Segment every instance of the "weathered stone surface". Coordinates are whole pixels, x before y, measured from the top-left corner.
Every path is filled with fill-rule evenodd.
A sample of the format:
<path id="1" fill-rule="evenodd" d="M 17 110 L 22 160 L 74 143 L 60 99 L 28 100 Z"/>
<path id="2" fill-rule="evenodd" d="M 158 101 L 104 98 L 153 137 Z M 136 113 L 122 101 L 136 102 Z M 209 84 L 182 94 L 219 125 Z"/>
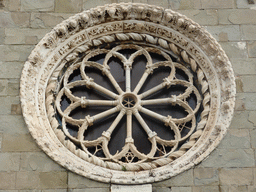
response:
<path id="1" fill-rule="evenodd" d="M 47 155 L 42 152 L 37 152 L 35 153 L 22 153 L 21 156 L 21 161 L 20 170 L 23 171 L 34 171 L 45 172 L 56 171 L 65 170 L 55 162 L 51 160 Z"/>
<path id="2" fill-rule="evenodd" d="M 4 132 L 0 131 L 0 153 L 2 150 L 2 143 L 3 137 L 3 133 Z"/>
<path id="3" fill-rule="evenodd" d="M 5 30 L 6 37 L 5 40 L 5 44 L 36 44 L 48 31 L 49 33 L 49 29 L 29 29 L 31 28 L 25 29 L 26 28 L 20 29 L 14 29 L 10 28 Z M 29 39 L 27 38 L 33 38 L 36 40 L 32 41 L 28 41 Z"/>
<path id="4" fill-rule="evenodd" d="M 192 192 L 192 188 L 190 187 L 171 187 L 171 192 Z"/>
<path id="5" fill-rule="evenodd" d="M 245 59 L 238 58 L 234 59 L 231 59 L 231 62 L 235 73 L 239 75 L 251 75 L 256 73 L 256 58 L 249 58 Z"/>
<path id="6" fill-rule="evenodd" d="M 256 30 L 256 26 L 254 25 L 241 25 L 241 40 L 256 40 L 256 36 L 255 32 Z"/>
<path id="7" fill-rule="evenodd" d="M 7 87 L 8 81 L 5 79 L 1 80 L 0 81 L 0 96 L 6 96 L 7 94 Z"/>
<path id="8" fill-rule="evenodd" d="M 1 28 L 14 27 L 16 26 L 11 16 L 11 13 L 9 12 L 0 11 L 0 26 Z"/>
<path id="9" fill-rule="evenodd" d="M 153 183 L 153 187 L 165 187 L 182 186 L 193 186 L 194 181 L 193 176 L 193 170 L 191 169 L 178 175 L 168 180 L 163 181 L 161 182 Z"/>
<path id="10" fill-rule="evenodd" d="M 251 41 L 253 42 L 248 42 L 248 51 L 249 57 L 256 57 L 256 41 Z"/>
<path id="11" fill-rule="evenodd" d="M 234 116 L 231 122 L 230 128 L 233 129 L 246 128 L 250 128 L 254 125 L 248 120 L 249 114 L 249 112 L 247 111 L 235 111 Z"/>
<path id="12" fill-rule="evenodd" d="M 249 129 L 230 129 L 225 137 L 218 147 L 219 148 L 224 148 L 228 149 L 229 148 L 238 148 L 243 149 L 250 148 L 250 134 Z"/>
<path id="13" fill-rule="evenodd" d="M 251 147 L 255 149 L 256 149 L 256 129 L 255 128 L 251 130 L 250 131 L 251 143 Z"/>
<path id="14" fill-rule="evenodd" d="M 106 187 L 107 189 L 109 186 L 109 184 L 97 182 L 86 178 L 76 174 L 72 172 L 68 172 L 68 184 L 69 188 L 98 188 L 98 187 L 102 188 Z"/>
<path id="15" fill-rule="evenodd" d="M 248 186 L 248 192 L 256 192 L 256 186 Z"/>
<path id="16" fill-rule="evenodd" d="M 85 189 L 69 189 L 69 191 L 67 192 L 109 192 L 109 189 L 107 188 L 87 188 Z"/>
<path id="17" fill-rule="evenodd" d="M 5 171 L 9 171 L 7 172 L 14 171 L 19 171 L 20 161 L 20 153 L 0 153 L 0 172 Z"/>
<path id="18" fill-rule="evenodd" d="M 233 185 L 235 186 L 230 185 L 232 186 L 220 186 L 220 188 L 221 192 L 247 192 L 248 191 L 248 187 L 246 186 L 239 186 Z"/>
<path id="19" fill-rule="evenodd" d="M 6 93 L 7 91 L 7 95 L 12 96 L 18 96 L 19 94 L 19 79 L 9 79 L 8 82 L 7 89 Z"/>
<path id="20" fill-rule="evenodd" d="M 62 22 L 63 20 L 68 18 L 69 17 L 73 15 L 74 14 L 60 13 L 31 13 L 31 17 L 30 26 L 33 28 L 51 28 Z"/>
<path id="21" fill-rule="evenodd" d="M 17 61 L 19 62 L 26 61 L 33 47 L 34 46 L 28 45 L 0 45 L 0 56 L 2 61 Z M 14 71 L 10 71 L 9 74 L 13 72 L 13 73 L 18 74 Z M 19 78 L 21 76 L 19 75 L 20 76 L 15 78 Z M 20 75 L 20 72 L 22 71 L 18 71 L 19 73 Z M 2 74 L 0 75 L 4 75 L 6 74 Z M 5 65 L 5 63 L 2 64 Z M 5 68 L 8 69 L 8 68 L 9 67 Z M 7 71 L 6 69 L 5 71 Z M 1 67 L 2 69 L 2 66 Z"/>
<path id="22" fill-rule="evenodd" d="M 219 187 L 217 186 L 194 186 L 193 188 L 193 192 L 209 192 L 207 191 L 212 192 L 219 192 Z"/>
<path id="23" fill-rule="evenodd" d="M 116 0 L 83 0 L 83 10 L 85 10 L 96 7 L 97 6 L 101 6 L 107 4 L 113 3 L 117 3 Z M 119 2 L 131 2 L 130 0 L 124 1 L 126 0 L 122 0 Z"/>
<path id="24" fill-rule="evenodd" d="M 235 80 L 236 84 L 236 89 L 237 93 L 242 92 L 244 92 L 243 87 L 243 82 L 240 76 L 238 78 L 237 76 Z"/>
<path id="25" fill-rule="evenodd" d="M 256 94 L 252 93 L 243 93 L 243 95 L 245 99 L 245 106 L 247 110 L 256 110 Z"/>
<path id="26" fill-rule="evenodd" d="M 133 1 L 134 3 L 147 3 L 147 0 L 135 0 Z M 115 1 L 115 0 L 112 1 Z M 116 0 L 117 1 L 117 0 Z"/>
<path id="27" fill-rule="evenodd" d="M 241 99 L 237 98 L 235 102 L 235 111 L 244 111 L 245 109 L 245 103 L 243 99 Z"/>
<path id="28" fill-rule="evenodd" d="M 20 0 L 9 0 L 8 5 L 9 10 L 12 11 L 19 11 L 20 9 Z"/>
<path id="29" fill-rule="evenodd" d="M 180 10 L 192 9 L 196 6 L 193 0 L 180 0 L 176 1 L 170 1 L 169 4 L 171 9 L 175 10 L 179 9 Z"/>
<path id="30" fill-rule="evenodd" d="M 73 191 L 70 189 L 67 191 L 67 189 L 46 189 L 41 191 L 42 192 L 66 192 Z"/>
<path id="31" fill-rule="evenodd" d="M 166 8 L 168 8 L 169 3 L 168 0 L 154 1 L 156 0 L 148 0 L 148 4 L 150 4 L 160 6 Z"/>
<path id="32" fill-rule="evenodd" d="M 213 36 L 217 41 L 239 41 L 241 39 L 240 34 L 240 30 L 239 25 L 228 25 L 224 26 L 206 26 L 206 28 Z"/>
<path id="33" fill-rule="evenodd" d="M 218 14 L 217 10 L 179 10 L 179 13 L 186 15 L 189 18 L 195 21 L 201 25 L 217 25 L 218 23 Z"/>
<path id="34" fill-rule="evenodd" d="M 194 181 L 195 185 L 219 185 L 218 170 L 214 168 L 195 168 L 194 171 Z"/>
<path id="35" fill-rule="evenodd" d="M 254 19 L 256 16 L 256 10 L 250 9 L 229 9 L 231 10 L 220 9 L 219 12 L 219 24 L 256 24 L 256 20 Z"/>
<path id="36" fill-rule="evenodd" d="M 9 134 L 14 134 L 12 135 L 19 134 L 27 134 L 28 132 L 28 130 L 25 124 L 24 120 L 22 116 L 2 115 L 1 115 L 0 118 L 0 131 L 4 131 L 4 133 Z"/>
<path id="37" fill-rule="evenodd" d="M 21 11 L 54 11 L 54 1 L 52 0 L 32 0 L 34 1 L 28 0 L 21 0 Z"/>
<path id="38" fill-rule="evenodd" d="M 2 143 L 2 151 L 5 152 L 23 152 L 28 151 L 26 152 L 33 151 L 41 151 L 38 147 L 33 139 L 32 139 L 30 134 L 14 134 L 16 135 L 8 134 L 4 134 L 3 140 Z"/>
<path id="39" fill-rule="evenodd" d="M 10 189 L 15 189 L 15 188 L 16 172 L 0 172 L 0 189 L 4 190 L 7 189 L 12 190 Z"/>
<path id="40" fill-rule="evenodd" d="M 155 188 L 153 188 L 152 192 L 173 192 L 173 189 L 172 188 L 168 188 L 164 187 L 165 188 L 159 187 Z"/>
<path id="41" fill-rule="evenodd" d="M 128 192 L 132 191 L 135 192 L 147 192 L 152 191 L 152 186 L 151 184 L 137 185 L 118 185 L 112 184 L 111 187 L 111 192 Z"/>
<path id="42" fill-rule="evenodd" d="M 29 27 L 30 17 L 30 13 L 20 12 L 12 12 L 11 15 L 11 17 L 16 26 L 23 27 Z"/>
<path id="43" fill-rule="evenodd" d="M 220 42 L 221 45 L 224 50 L 230 59 L 231 58 L 248 58 L 247 48 L 246 46 L 246 42 Z"/>
<path id="44" fill-rule="evenodd" d="M 233 0 L 201 0 L 202 6 L 202 8 L 209 9 L 216 9 L 220 8 L 221 9 L 230 8 L 234 8 L 235 6 L 235 4 Z"/>
<path id="45" fill-rule="evenodd" d="M 0 62 L 0 78 L 6 78 L 10 79 L 11 78 L 19 78 L 21 74 L 22 68 L 24 63 L 20 62 Z"/>
<path id="46" fill-rule="evenodd" d="M 39 187 L 39 172 L 27 172 L 19 171 L 21 172 L 17 172 L 16 187 L 18 189 L 35 189 Z"/>
<path id="47" fill-rule="evenodd" d="M 223 185 L 252 185 L 253 181 L 253 170 L 250 168 L 240 168 L 242 169 L 236 168 L 232 168 L 228 169 L 220 169 L 219 172 L 220 184 Z"/>
<path id="48" fill-rule="evenodd" d="M 237 8 L 247 8 L 256 9 L 256 5 L 254 4 L 250 4 L 249 5 L 248 0 L 236 0 Z"/>
<path id="49" fill-rule="evenodd" d="M 83 0 L 56 0 L 55 3 L 55 12 L 66 13 L 74 13 L 81 12 Z"/>
<path id="50" fill-rule="evenodd" d="M 241 76 L 243 84 L 243 91 L 246 92 L 256 92 L 256 87 L 254 83 L 251 83 L 256 81 L 256 76 L 252 75 L 248 76 L 250 75 L 246 76 Z"/>
<path id="51" fill-rule="evenodd" d="M 200 167 L 225 167 L 251 167 L 255 165 L 254 158 L 254 151 L 251 149 L 217 149 L 213 152 L 212 152 L 210 156 L 200 164 Z"/>
<path id="52" fill-rule="evenodd" d="M 22 115 L 21 105 L 19 104 L 11 104 L 11 115 Z"/>
<path id="53" fill-rule="evenodd" d="M 67 173 L 66 171 L 56 172 L 52 171 L 54 172 L 40 172 L 39 174 L 40 184 L 40 188 L 45 189 L 55 189 L 67 188 Z"/>
<path id="54" fill-rule="evenodd" d="M 12 114 L 12 105 L 17 105 L 19 102 L 19 97 L 7 96 L 9 97 L 0 97 L 0 115 L 8 115 Z"/>
<path id="55" fill-rule="evenodd" d="M 4 28 L 0 28 L 0 44 L 3 44 L 4 43 L 5 33 Z"/>
<path id="56" fill-rule="evenodd" d="M 249 119 L 248 117 L 249 122 L 253 123 L 254 128 L 256 125 L 256 111 L 250 111 L 249 114 Z"/>

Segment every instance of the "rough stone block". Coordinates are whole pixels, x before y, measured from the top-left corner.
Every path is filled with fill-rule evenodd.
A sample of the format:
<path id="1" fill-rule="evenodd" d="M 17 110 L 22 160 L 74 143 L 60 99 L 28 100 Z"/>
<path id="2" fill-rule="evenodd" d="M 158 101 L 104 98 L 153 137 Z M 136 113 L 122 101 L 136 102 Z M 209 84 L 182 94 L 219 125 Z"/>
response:
<path id="1" fill-rule="evenodd" d="M 24 120 L 22 116 L 21 116 L 3 115 L 1 115 L 0 118 L 0 131 L 2 131 L 6 134 L 14 134 L 12 135 L 19 134 L 27 134 L 28 132 L 28 130 L 25 124 Z"/>
<path id="2" fill-rule="evenodd" d="M 84 189 L 69 189 L 68 192 L 109 192 L 109 189 L 107 188 L 88 188 Z"/>
<path id="3" fill-rule="evenodd" d="M 31 13 L 31 17 L 30 26 L 33 28 L 51 28 L 55 27 L 55 26 L 63 21 L 63 20 L 68 18 L 74 14 L 60 13 Z"/>
<path id="4" fill-rule="evenodd" d="M 66 171 L 63 171 L 59 172 L 40 172 L 39 176 L 40 182 L 40 188 L 45 189 L 55 189 L 67 188 L 67 173 Z"/>
<path id="5" fill-rule="evenodd" d="M 256 186 L 248 186 L 248 192 L 256 192 Z"/>
<path id="6" fill-rule="evenodd" d="M 30 17 L 30 13 L 20 12 L 11 12 L 11 17 L 15 25 L 21 27 L 29 27 Z"/>
<path id="7" fill-rule="evenodd" d="M 241 59 L 237 58 L 235 59 L 231 59 L 231 61 L 235 74 L 242 75 L 247 75 L 256 74 L 256 58 Z"/>
<path id="8" fill-rule="evenodd" d="M 243 82 L 241 78 L 242 77 L 236 77 L 235 81 L 236 83 L 236 91 L 237 93 L 244 92 L 243 87 Z"/>
<path id="9" fill-rule="evenodd" d="M 9 171 L 7 172 L 14 171 L 19 171 L 20 161 L 20 153 L 0 153 L 0 172 L 3 171 Z"/>
<path id="10" fill-rule="evenodd" d="M 241 25 L 241 36 L 242 36 L 241 40 L 256 40 L 256 36 L 255 32 L 256 30 L 256 26 L 254 25 Z"/>
<path id="11" fill-rule="evenodd" d="M 7 95 L 12 96 L 19 96 L 19 86 L 20 82 L 19 79 L 9 79 L 8 82 L 7 91 Z"/>
<path id="12" fill-rule="evenodd" d="M 253 169 L 251 168 L 231 168 L 229 169 L 220 169 L 219 172 L 220 184 L 223 185 L 252 185 L 253 181 Z"/>
<path id="13" fill-rule="evenodd" d="M 194 179 L 195 185 L 219 185 L 218 170 L 213 168 L 198 168 L 198 167 L 194 169 Z"/>
<path id="14" fill-rule="evenodd" d="M 21 104 L 11 104 L 11 115 L 22 115 L 22 113 Z"/>
<path id="15" fill-rule="evenodd" d="M 235 111 L 234 116 L 231 122 L 230 128 L 233 129 L 246 128 L 250 128 L 254 125 L 248 120 L 249 116 L 249 111 Z"/>
<path id="16" fill-rule="evenodd" d="M 16 172 L 0 172 L 0 189 L 1 189 L 5 191 L 5 189 L 10 189 L 8 190 L 14 189 L 15 189 L 15 188 Z"/>
<path id="17" fill-rule="evenodd" d="M 225 26 L 206 26 L 206 28 L 217 41 L 240 41 L 241 37 L 240 36 L 240 32 L 239 25 L 227 25 Z"/>
<path id="18" fill-rule="evenodd" d="M 34 47 L 35 46 L 27 45 L 0 45 L 0 56 L 2 61 L 17 61 L 19 62 L 26 61 L 27 58 L 31 52 Z M 14 74 L 18 74 L 14 71 L 10 71 L 9 74 L 13 72 Z M 1 71 L 3 71 L 2 66 L 0 67 Z M 4 62 L 3 65 L 6 65 Z M 20 75 L 20 71 L 18 71 L 19 73 Z M 6 74 L 2 74 L 5 75 L 6 77 Z M 19 75 L 18 79 L 20 77 Z M 6 69 L 5 71 L 7 71 Z M 8 70 L 8 67 L 7 68 Z"/>
<path id="19" fill-rule="evenodd" d="M 0 44 L 3 44 L 4 43 L 5 33 L 4 28 L 0 28 Z"/>
<path id="20" fill-rule="evenodd" d="M 0 78 L 9 78 L 7 79 L 15 78 L 19 78 L 21 74 L 22 68 L 24 64 L 25 63 L 19 62 L 0 62 Z"/>
<path id="21" fill-rule="evenodd" d="M 11 96 L 11 97 L 9 96 L 7 97 L 0 97 L 0 115 L 8 115 L 12 114 L 11 109 L 12 109 L 12 105 L 17 105 L 19 102 L 19 97 L 17 96 L 15 97 Z M 2 129 L 1 127 L 0 129 Z"/>
<path id="22" fill-rule="evenodd" d="M 2 151 L 5 152 L 24 152 L 37 151 L 41 151 L 36 144 L 36 142 L 32 139 L 30 134 L 13 134 L 15 135 L 9 134 L 4 134 L 3 140 L 2 143 Z"/>
<path id="23" fill-rule="evenodd" d="M 18 29 L 8 28 L 10 29 L 6 29 L 5 32 L 6 37 L 5 40 L 5 44 L 36 44 L 41 38 L 45 36 L 45 34 L 49 32 L 51 30 L 47 29 L 32 29 L 28 28 Z M 35 41 L 31 41 L 31 38 L 35 39 L 33 40 Z"/>
<path id="24" fill-rule="evenodd" d="M 235 4 L 234 0 L 201 0 L 202 6 L 202 8 L 207 9 L 222 9 L 231 8 L 235 8 Z"/>
<path id="25" fill-rule="evenodd" d="M 248 0 L 236 0 L 237 8 L 247 8 L 256 9 L 256 4 L 250 4 L 249 5 Z"/>
<path id="26" fill-rule="evenodd" d="M 248 187 L 246 186 L 238 186 L 234 185 L 236 186 L 220 186 L 220 188 L 221 192 L 247 192 L 248 191 Z"/>
<path id="27" fill-rule="evenodd" d="M 157 188 L 153 188 L 152 192 L 173 192 L 173 189 L 172 188 L 168 188 L 164 187 L 165 188 L 159 187 L 155 187 Z"/>
<path id="28" fill-rule="evenodd" d="M 7 87 L 8 81 L 5 79 L 0 79 L 0 96 L 6 96 L 7 94 Z"/>
<path id="29" fill-rule="evenodd" d="M 171 9 L 175 10 L 180 9 L 178 10 L 183 10 L 192 9 L 196 6 L 193 0 L 181 0 L 179 1 L 170 1 L 169 4 Z"/>
<path id="30" fill-rule="evenodd" d="M 248 42 L 248 51 L 249 57 L 256 57 L 256 41 L 251 41 L 253 42 Z"/>
<path id="31" fill-rule="evenodd" d="M 250 9 L 229 9 L 231 10 L 220 9 L 219 12 L 219 24 L 256 24 L 256 19 L 255 21 L 256 14 L 256 10 Z"/>
<path id="32" fill-rule="evenodd" d="M 237 148 L 239 149 L 217 149 L 213 151 L 209 157 L 200 164 L 200 167 L 209 167 L 209 168 L 213 167 L 217 168 L 218 167 L 251 167 L 255 165 L 254 155 L 254 151 L 251 149 L 241 149 Z"/>
<path id="33" fill-rule="evenodd" d="M 179 12 L 182 14 L 186 15 L 187 17 L 200 24 L 201 25 L 217 25 L 218 23 L 218 14 L 217 10 L 180 10 Z"/>
<path id="34" fill-rule="evenodd" d="M 246 42 L 220 42 L 221 45 L 224 50 L 229 58 L 248 58 L 248 56 Z"/>
<path id="35" fill-rule="evenodd" d="M 252 129 L 253 130 L 250 130 L 251 143 L 251 147 L 255 149 L 256 149 L 256 129 Z"/>
<path id="36" fill-rule="evenodd" d="M 171 192 L 192 192 L 192 188 L 190 187 L 172 187 L 171 190 Z"/>
<path id="37" fill-rule="evenodd" d="M 20 0 L 9 0 L 8 5 L 9 10 L 12 11 L 19 11 L 20 9 Z"/>
<path id="38" fill-rule="evenodd" d="M 18 189 L 35 189 L 39 187 L 39 172 L 27 172 L 19 171 L 21 172 L 17 172 L 16 187 Z"/>
<path id="39" fill-rule="evenodd" d="M 153 187 L 165 187 L 182 186 L 193 186 L 194 181 L 193 176 L 193 170 L 191 169 L 189 170 L 184 172 L 168 180 L 163 181 L 155 183 L 153 183 Z"/>
<path id="40" fill-rule="evenodd" d="M 83 0 L 55 0 L 55 12 L 66 13 L 74 13 L 81 12 Z"/>
<path id="41" fill-rule="evenodd" d="M 252 83 L 256 81 L 256 76 L 252 75 L 248 76 L 250 75 L 247 76 L 241 76 L 243 84 L 243 88 L 244 92 L 256 92 L 256 87 L 254 83 Z"/>
<path id="42" fill-rule="evenodd" d="M 256 110 L 256 94 L 254 93 L 243 93 L 243 95 L 245 99 L 245 106 L 247 110 Z"/>
<path id="43" fill-rule="evenodd" d="M 64 168 L 63 168 L 55 162 L 50 159 L 45 153 L 41 152 L 36 152 L 32 153 L 22 153 L 21 156 L 21 161 L 20 170 L 23 171 L 37 171 L 42 172 L 59 171 L 64 170 Z"/>
<path id="44" fill-rule="evenodd" d="M 116 3 L 119 2 L 117 3 L 124 2 L 132 2 L 129 0 L 125 1 L 125 0 L 118 1 L 114 0 L 83 0 L 83 10 L 85 10 L 96 7 L 97 6 L 102 6 L 106 4 Z"/>
<path id="45" fill-rule="evenodd" d="M 230 129 L 227 134 L 221 142 L 218 148 L 227 148 L 225 149 L 232 148 L 238 148 L 243 149 L 250 148 L 250 134 L 249 129 Z"/>
<path id="46" fill-rule="evenodd" d="M 54 1 L 52 0 L 32 0 L 34 1 L 28 0 L 21 0 L 21 11 L 42 11 L 40 12 L 45 11 L 54 11 Z"/>
<path id="47" fill-rule="evenodd" d="M 166 8 L 168 8 L 169 4 L 168 0 L 163 0 L 159 1 L 153 0 L 148 0 L 148 4 L 150 4 L 160 6 Z"/>
<path id="48" fill-rule="evenodd" d="M 245 109 L 245 104 L 243 99 L 241 99 L 237 98 L 235 101 L 235 111 L 244 111 Z"/>
<path id="49" fill-rule="evenodd" d="M 152 191 L 152 186 L 151 184 L 137 185 L 120 185 L 112 184 L 111 187 L 111 192 L 131 192 L 129 191 L 138 192 L 147 192 Z"/>
<path id="50" fill-rule="evenodd" d="M 96 187 L 104 188 L 104 187 L 108 188 L 109 186 L 109 184 L 98 182 L 86 178 L 76 174 L 72 172 L 68 172 L 68 187 L 71 188 L 98 188 Z"/>
<path id="51" fill-rule="evenodd" d="M 2 144 L 3 136 L 3 132 L 0 131 L 0 153 L 2 150 Z"/>
<path id="52" fill-rule="evenodd" d="M 219 192 L 219 187 L 217 186 L 194 186 L 193 188 L 193 192 Z"/>
<path id="53" fill-rule="evenodd" d="M 0 28 L 5 28 L 16 27 L 16 26 L 11 16 L 11 13 L 10 12 L 6 12 L 2 11 L 1 13 L 0 11 Z"/>

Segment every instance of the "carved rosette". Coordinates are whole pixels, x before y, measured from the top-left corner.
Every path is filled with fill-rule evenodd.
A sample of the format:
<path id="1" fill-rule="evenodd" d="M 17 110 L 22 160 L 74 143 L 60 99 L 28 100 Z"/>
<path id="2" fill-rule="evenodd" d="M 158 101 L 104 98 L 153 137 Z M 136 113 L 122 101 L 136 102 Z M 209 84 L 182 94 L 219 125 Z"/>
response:
<path id="1" fill-rule="evenodd" d="M 214 150 L 225 134 L 232 118 L 235 101 L 235 80 L 231 64 L 223 50 L 213 37 L 204 28 L 182 15 L 169 9 L 143 4 L 122 3 L 108 5 L 88 10 L 69 18 L 58 25 L 39 42 L 29 57 L 22 72 L 20 94 L 24 118 L 32 136 L 45 153 L 61 165 L 74 172 L 89 178 L 105 182 L 125 184 L 134 184 L 154 182 L 169 178 L 198 164 Z M 115 155 L 111 155 L 108 150 L 108 142 L 111 138 L 111 134 L 120 120 L 125 114 L 127 118 L 127 136 L 123 150 Z M 140 153 L 134 144 L 131 134 L 132 128 L 131 123 L 132 115 L 139 121 L 142 127 L 147 133 L 152 146 L 149 154 Z M 117 111 L 117 116 L 112 125 L 106 129 L 99 138 L 93 141 L 84 140 L 83 136 L 89 126 L 97 120 Z M 183 107 L 188 114 L 185 118 L 178 119 L 160 115 L 148 110 L 145 106 L 160 103 L 169 103 Z M 161 121 L 173 131 L 175 135 L 173 140 L 169 141 L 162 139 L 146 125 L 140 113 L 148 115 Z M 169 75 L 159 86 L 140 94 L 139 91 L 149 74 L 154 74 L 154 70 L 161 66 L 169 67 L 171 71 Z M 126 89 L 122 91 L 109 71 L 107 60 L 112 56 L 121 58 L 126 75 Z M 131 90 L 129 83 L 133 60 L 137 55 L 145 55 L 147 63 L 145 72 L 135 89 Z M 83 119 L 75 120 L 68 115 L 77 107 L 85 108 L 91 105 L 102 105 L 113 106 L 110 110 L 94 116 L 87 116 Z M 108 101 L 96 101 L 83 97 L 75 97 L 70 89 L 83 85 L 107 95 L 114 100 Z M 149 95 L 162 88 L 168 88 L 179 83 L 186 88 L 184 94 L 163 99 L 143 100 Z M 101 71 L 103 76 L 107 76 L 115 88 L 118 94 L 112 92 L 97 84 L 84 73 L 86 67 L 92 67 Z M 125 59 L 117 50 L 133 48 L 137 51 L 129 59 Z M 167 61 L 153 63 L 149 55 L 150 51 L 162 55 Z M 68 82 L 69 77 L 75 70 L 80 70 L 82 80 L 75 82 Z M 67 123 L 78 126 L 78 136 L 72 136 L 65 127 Z M 105 61 L 102 65 L 88 59 L 102 53 L 106 54 Z M 182 70 L 189 77 L 187 81 L 178 80 L 175 75 L 175 69 Z M 192 92 L 196 97 L 197 103 L 194 109 L 187 104 L 186 99 Z M 72 101 L 64 111 L 61 107 L 61 102 L 64 95 Z M 186 127 L 186 122 L 190 122 L 189 130 L 185 136 L 181 136 L 181 129 Z M 102 158 L 96 155 L 97 150 L 102 150 L 106 157 Z M 97 147 L 95 154 L 87 150 L 91 146 Z M 157 151 L 163 154 L 157 157 L 153 156 Z M 170 55 L 176 58 L 176 63 L 171 59 Z M 167 153 L 165 147 L 172 148 Z M 137 161 L 132 161 L 136 157 Z M 196 79 L 196 83 L 192 82 Z"/>

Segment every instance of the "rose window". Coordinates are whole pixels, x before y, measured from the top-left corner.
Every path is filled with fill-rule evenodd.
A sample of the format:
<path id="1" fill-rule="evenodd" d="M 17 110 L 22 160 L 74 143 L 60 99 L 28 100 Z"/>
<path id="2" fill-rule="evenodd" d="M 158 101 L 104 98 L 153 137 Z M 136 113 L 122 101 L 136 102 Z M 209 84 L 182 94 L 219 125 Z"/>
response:
<path id="1" fill-rule="evenodd" d="M 56 97 L 56 106 L 63 132 L 74 144 L 90 156 L 98 157 L 107 161 L 119 162 L 126 170 L 131 168 L 125 163 L 149 162 L 156 159 L 162 158 L 167 156 L 171 157 L 173 152 L 179 149 L 184 142 L 190 137 L 195 130 L 197 123 L 196 121 L 201 101 L 201 96 L 193 81 L 193 74 L 190 70 L 180 63 L 174 61 L 170 55 L 158 49 L 150 47 L 145 47 L 129 44 L 118 45 L 111 49 L 97 49 L 93 50 L 64 69 L 63 75 L 58 77 L 61 85 L 58 89 L 58 93 Z M 133 133 L 135 128 L 141 128 L 145 133 L 138 132 L 135 136 L 138 140 L 135 143 Z M 101 134 L 97 138 L 92 139 L 94 135 L 90 134 L 90 131 L 96 131 Z M 108 117 L 112 117 L 113 121 L 108 126 Z M 125 128 L 126 138 L 121 137 L 125 130 L 117 130 Z M 141 141 L 151 143 L 141 145 Z M 113 136 L 118 138 L 113 138 L 115 142 L 110 143 Z M 133 69 L 135 65 L 141 65 L 137 68 Z M 167 137 L 167 139 L 158 134 L 159 130 L 161 135 Z M 137 124 L 132 121 L 136 118 Z M 154 82 L 147 82 L 147 79 Z M 150 122 L 155 119 L 157 122 Z M 144 141 L 146 137 L 149 141 Z M 146 121 L 142 115 L 145 115 Z M 125 122 L 125 126 L 121 125 Z"/>
<path id="2" fill-rule="evenodd" d="M 203 28 L 186 17 L 174 11 L 151 5 L 126 3 L 101 6 L 91 9 L 75 15 L 59 24 L 38 43 L 26 62 L 23 69 L 20 84 L 20 95 L 23 114 L 25 121 L 32 136 L 43 151 L 55 161 L 69 170 L 89 178 L 108 183 L 135 184 L 147 183 L 159 181 L 172 177 L 198 164 L 212 152 L 220 142 L 226 133 L 232 117 L 235 100 L 235 79 L 231 64 L 223 50 L 213 37 Z"/>

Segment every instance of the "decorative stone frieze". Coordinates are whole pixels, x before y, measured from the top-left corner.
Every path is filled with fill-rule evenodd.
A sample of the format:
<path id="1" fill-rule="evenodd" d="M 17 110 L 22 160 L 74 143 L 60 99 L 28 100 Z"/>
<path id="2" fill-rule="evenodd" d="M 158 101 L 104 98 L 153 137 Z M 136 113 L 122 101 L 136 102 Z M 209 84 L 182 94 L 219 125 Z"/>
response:
<path id="1" fill-rule="evenodd" d="M 172 10 L 150 5 L 127 3 L 112 4 L 94 8 L 75 15 L 59 24 L 39 42 L 25 63 L 21 78 L 20 93 L 24 117 L 31 134 L 45 153 L 61 165 L 74 172 L 89 178 L 105 182 L 124 184 L 137 184 L 154 182 L 169 178 L 198 164 L 214 150 L 225 134 L 232 118 L 235 101 L 235 81 L 231 64 L 223 50 L 213 37 L 203 28 L 184 16 Z M 122 149 L 113 154 L 109 147 L 113 133 L 124 117 L 126 128 L 126 137 Z M 148 153 L 141 152 L 133 137 L 133 119 L 138 121 L 142 129 L 146 134 L 151 145 Z M 145 57 L 146 61 L 141 78 L 133 89 L 131 83 L 131 74 L 136 59 L 141 56 Z M 113 122 L 95 139 L 86 136 L 97 121 L 102 121 L 115 114 Z M 112 58 L 119 59 L 125 75 L 125 88 L 121 88 L 113 74 L 113 70 L 109 63 Z M 157 121 L 172 133 L 172 139 L 163 138 L 146 123 L 143 114 Z M 157 74 L 159 67 L 171 72 L 157 85 L 147 90 L 142 89 L 148 78 Z M 109 90 L 88 74 L 90 70 L 99 71 L 101 76 L 107 78 L 114 90 Z M 149 109 L 148 106 L 160 106 L 169 105 L 168 114 L 161 114 Z M 150 96 L 164 89 L 170 96 L 150 99 Z M 93 115 L 92 106 L 107 106 L 111 108 Z M 169 114 L 179 106 L 185 115 L 181 117 L 176 117 Z M 95 99 L 88 97 L 93 90 L 106 99 Z M 82 118 L 75 118 L 71 115 L 77 111 L 87 112 Z M 178 86 L 183 88 L 183 92 L 178 94 L 170 93 Z M 83 90 L 85 95 L 76 95 L 74 89 Z M 128 57 L 122 51 L 126 50 L 134 51 Z M 156 62 L 153 55 L 157 55 L 163 60 Z M 104 56 L 102 64 L 96 57 Z M 194 105 L 188 101 L 190 97 L 194 98 Z M 73 74 L 78 74 L 79 78 L 75 79 Z M 179 77 L 178 73 L 183 74 L 183 79 Z"/>

